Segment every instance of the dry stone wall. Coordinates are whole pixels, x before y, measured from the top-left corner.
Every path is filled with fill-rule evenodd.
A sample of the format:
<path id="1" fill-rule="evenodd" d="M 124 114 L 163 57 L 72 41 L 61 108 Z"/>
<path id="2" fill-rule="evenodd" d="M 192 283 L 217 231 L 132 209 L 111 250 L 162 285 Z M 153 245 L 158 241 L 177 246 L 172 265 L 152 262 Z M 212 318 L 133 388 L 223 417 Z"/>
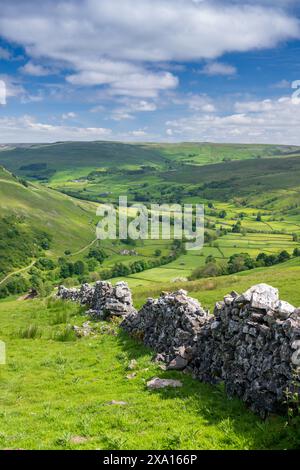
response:
<path id="1" fill-rule="evenodd" d="M 299 389 L 299 360 L 298 355 L 300 344 L 300 316 L 298 310 L 286 302 L 279 301 L 278 290 L 264 284 L 260 284 L 251 288 L 241 296 L 234 293 L 225 297 L 223 302 L 216 303 L 213 317 L 202 329 L 198 335 L 189 368 L 198 379 L 212 383 L 220 381 L 224 382 L 229 395 L 239 397 L 243 400 L 255 411 L 263 416 L 267 413 L 281 411 L 286 400 L 286 390 Z"/>
<path id="2" fill-rule="evenodd" d="M 170 368 L 184 369 L 191 358 L 192 351 L 195 346 L 198 334 L 209 319 L 209 314 L 201 306 L 198 301 L 187 296 L 187 292 L 182 290 L 172 293 L 163 293 L 159 299 L 154 299 L 150 298 L 138 313 L 133 313 L 125 318 L 121 326 L 130 334 L 139 338 L 143 339 L 144 344 L 152 348 L 159 354 L 157 358 L 169 364 Z"/>
<path id="3" fill-rule="evenodd" d="M 263 417 L 270 412 L 282 411 L 285 403 L 287 391 L 299 392 L 300 374 L 300 311 L 286 302 L 279 300 L 278 290 L 265 284 L 254 286 L 242 295 L 233 292 L 215 305 L 214 315 L 210 315 L 203 309 L 198 301 L 189 297 L 183 289 L 173 293 L 163 293 L 159 299 L 149 299 L 139 312 L 134 309 L 130 291 L 126 283 L 117 283 L 114 288 L 109 282 L 99 282 L 93 287 L 84 284 L 79 290 L 59 287 L 58 297 L 78 302 L 89 307 L 89 313 L 95 318 L 102 319 L 116 315 L 123 317 L 122 327 L 131 335 L 140 339 L 157 353 L 156 359 L 166 362 L 168 369 L 185 370 L 191 372 L 195 378 L 211 383 L 223 382 L 229 395 L 239 397 Z"/>
<path id="4" fill-rule="evenodd" d="M 89 309 L 87 313 L 92 317 L 96 319 L 103 320 L 113 316 L 125 316 L 135 312 L 133 305 L 131 292 L 128 286 L 125 282 L 119 282 L 113 287 L 110 282 L 98 281 L 93 287 L 88 284 L 83 284 L 80 289 L 70 289 L 60 286 L 57 294 L 61 299 L 74 301 L 78 302 L 82 305 L 86 305 Z"/>

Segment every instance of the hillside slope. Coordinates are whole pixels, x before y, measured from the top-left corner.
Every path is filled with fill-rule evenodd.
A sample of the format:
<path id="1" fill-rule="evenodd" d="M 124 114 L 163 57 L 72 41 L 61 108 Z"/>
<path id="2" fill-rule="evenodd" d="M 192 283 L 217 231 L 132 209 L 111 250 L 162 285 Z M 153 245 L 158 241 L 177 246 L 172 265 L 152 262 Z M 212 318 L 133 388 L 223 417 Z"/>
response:
<path id="1" fill-rule="evenodd" d="M 8 217 L 17 216 L 28 233 L 32 231 L 46 232 L 52 238 L 51 248 L 48 254 L 61 255 L 67 249 L 78 250 L 92 241 L 95 236 L 93 220 L 94 220 L 96 207 L 91 203 L 82 202 L 37 184 L 23 182 L 3 168 L 0 168 L 0 199 L 1 217 Z"/>

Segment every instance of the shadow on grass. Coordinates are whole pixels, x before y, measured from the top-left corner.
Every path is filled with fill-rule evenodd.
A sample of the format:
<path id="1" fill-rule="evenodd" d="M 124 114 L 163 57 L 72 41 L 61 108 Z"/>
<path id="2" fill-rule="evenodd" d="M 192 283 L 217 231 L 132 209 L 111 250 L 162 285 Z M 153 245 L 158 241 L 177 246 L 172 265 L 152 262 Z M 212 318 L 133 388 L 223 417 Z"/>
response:
<path id="1" fill-rule="evenodd" d="M 149 348 L 143 345 L 143 343 L 134 338 L 130 337 L 126 332 L 121 329 L 120 330 L 117 337 L 118 343 L 122 348 L 126 352 L 129 359 L 136 359 L 144 357 L 151 355 L 154 356 L 155 352 Z"/>
<path id="2" fill-rule="evenodd" d="M 160 399 L 182 401 L 186 411 L 195 415 L 204 426 L 216 426 L 224 435 L 224 439 L 240 440 L 249 443 L 249 449 L 282 449 L 286 448 L 293 449 L 299 447 L 300 439 L 300 432 L 299 423 L 286 427 L 286 417 L 273 415 L 264 421 L 250 410 L 241 399 L 228 397 L 225 390 L 224 384 L 213 385 L 193 379 L 191 375 L 176 371 L 165 371 L 158 369 L 154 374 L 161 379 L 173 379 L 180 380 L 184 385 L 180 388 L 168 388 L 149 391 L 146 387 L 141 393 L 159 395 Z M 154 356 L 156 353 L 121 330 L 118 337 L 119 343 L 129 359 L 135 359 Z M 154 377 L 150 373 L 149 380 Z"/>

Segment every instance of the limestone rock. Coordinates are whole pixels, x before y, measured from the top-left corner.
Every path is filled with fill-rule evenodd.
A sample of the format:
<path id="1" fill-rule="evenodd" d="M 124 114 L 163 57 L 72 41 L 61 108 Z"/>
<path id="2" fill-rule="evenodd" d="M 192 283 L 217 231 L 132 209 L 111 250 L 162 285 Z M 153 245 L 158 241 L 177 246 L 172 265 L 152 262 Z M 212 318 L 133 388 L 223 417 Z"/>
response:
<path id="1" fill-rule="evenodd" d="M 259 309 L 263 309 L 266 310 L 270 309 L 274 309 L 276 304 L 279 299 L 278 289 L 276 289 L 271 286 L 261 283 L 263 284 L 258 284 L 254 286 L 249 289 L 241 296 L 244 301 L 250 303 L 251 307 Z"/>
<path id="2" fill-rule="evenodd" d="M 183 351 L 187 351 L 194 346 L 196 336 L 208 318 L 208 314 L 202 308 L 198 301 L 187 296 L 187 291 L 180 290 L 173 293 L 162 293 L 159 299 L 149 299 L 139 312 L 126 316 L 121 325 L 128 333 L 134 336 L 143 338 L 144 344 L 152 348 L 161 355 L 159 359 L 168 363 L 182 354 L 183 359 L 190 360 L 187 356 L 183 354 Z M 177 349 L 182 348 L 181 354 Z"/>
<path id="3" fill-rule="evenodd" d="M 183 385 L 181 381 L 177 380 L 167 379 L 154 378 L 146 383 L 149 390 L 160 389 L 170 387 L 174 388 L 181 387 Z"/>
<path id="4" fill-rule="evenodd" d="M 275 310 L 281 318 L 286 319 L 295 312 L 295 307 L 285 301 L 278 300 L 275 306 Z"/>
<path id="5" fill-rule="evenodd" d="M 169 364 L 168 363 L 167 370 L 181 370 L 185 369 L 188 364 L 188 361 L 180 356 L 176 356 Z"/>
<path id="6" fill-rule="evenodd" d="M 113 400 L 109 402 L 106 404 L 111 405 L 126 406 L 128 403 L 124 401 L 119 401 Z"/>
<path id="7" fill-rule="evenodd" d="M 112 316 L 120 316 L 122 317 L 135 312 L 133 305 L 131 292 L 128 286 L 125 282 L 118 282 L 114 288 L 111 283 L 104 281 L 99 281 L 92 287 L 87 284 L 83 284 L 80 289 L 68 289 L 61 285 L 58 290 L 57 296 L 65 300 L 69 300 L 78 302 L 82 305 L 86 305 L 89 308 L 87 312 L 93 319 L 104 320 Z"/>

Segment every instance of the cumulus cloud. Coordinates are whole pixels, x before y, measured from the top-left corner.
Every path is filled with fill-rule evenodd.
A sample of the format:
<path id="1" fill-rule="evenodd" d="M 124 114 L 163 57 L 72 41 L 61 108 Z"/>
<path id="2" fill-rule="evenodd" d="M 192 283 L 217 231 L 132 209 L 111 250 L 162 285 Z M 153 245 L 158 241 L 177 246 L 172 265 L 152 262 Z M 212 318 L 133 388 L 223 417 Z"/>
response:
<path id="1" fill-rule="evenodd" d="M 184 137 L 196 141 L 241 142 L 289 144 L 299 145 L 300 141 L 298 129 L 300 125 L 300 99 L 296 99 L 291 96 L 286 96 L 278 99 L 257 101 L 239 102 L 235 103 L 233 107 L 233 113 L 225 115 L 209 114 L 201 113 L 166 122 L 166 132 L 168 136 L 172 136 L 176 140 L 180 140 Z"/>
<path id="2" fill-rule="evenodd" d="M 2 47 L 0 47 L 0 59 L 7 60 L 8 60 L 12 57 L 11 56 L 10 52 L 6 49 Z"/>
<path id="3" fill-rule="evenodd" d="M 21 142 L 25 143 L 36 142 L 50 142 L 63 140 L 86 141 L 111 138 L 110 137 L 112 133 L 111 129 L 105 128 L 62 126 L 39 122 L 34 117 L 27 115 L 20 117 L 6 117 L 0 118 L 0 139 L 2 143 L 8 143 Z"/>
<path id="4" fill-rule="evenodd" d="M 137 130 L 131 131 L 127 134 L 130 136 L 135 137 L 143 137 L 147 136 L 147 132 L 145 130 L 141 129 Z"/>
<path id="5" fill-rule="evenodd" d="M 235 75 L 237 71 L 235 67 L 231 65 L 220 62 L 211 62 L 207 64 L 206 64 L 200 73 L 211 76 L 217 75 L 226 76 L 231 76 Z"/>
<path id="6" fill-rule="evenodd" d="M 68 82 L 78 86 L 106 86 L 113 96 L 133 96 L 143 98 L 155 97 L 161 92 L 173 89 L 178 85 L 178 78 L 168 69 L 163 70 L 157 65 L 162 63 L 195 61 L 201 59 L 212 60 L 207 70 L 223 74 L 230 74 L 234 70 L 214 60 L 227 52 L 242 52 L 256 49 L 272 47 L 281 41 L 299 37 L 299 21 L 283 9 L 273 8 L 271 1 L 267 7 L 265 2 L 230 2 L 179 0 L 115 0 L 111 2 L 104 0 L 64 0 L 36 2 L 32 0 L 17 0 L 13 2 L 4 0 L 1 3 L 0 34 L 7 39 L 22 45 L 33 62 L 26 65 L 27 70 L 38 73 L 35 62 L 41 58 L 59 63 L 67 69 L 72 71 L 67 78 Z"/>
<path id="7" fill-rule="evenodd" d="M 153 112 L 157 110 L 157 105 L 153 101 L 139 100 L 125 97 L 120 100 L 121 105 L 113 110 L 111 114 L 112 119 L 118 121 L 130 119 L 134 119 L 134 113 L 141 112 L 145 113 L 146 112 Z"/>
<path id="8" fill-rule="evenodd" d="M 291 82 L 285 79 L 284 79 L 282 80 L 281 80 L 272 85 L 273 88 L 278 89 L 286 89 L 291 88 Z"/>
<path id="9" fill-rule="evenodd" d="M 50 75 L 52 72 L 48 69 L 38 64 L 35 64 L 31 62 L 29 62 L 24 65 L 25 66 L 20 67 L 20 71 L 25 74 L 28 75 L 39 77 Z"/>
<path id="10" fill-rule="evenodd" d="M 62 118 L 63 120 L 74 119 L 77 117 L 77 114 L 73 112 L 69 112 L 67 113 L 63 113 Z"/>
<path id="11" fill-rule="evenodd" d="M 215 103 L 213 103 L 212 99 L 205 94 L 201 94 L 187 93 L 188 94 L 178 96 L 173 98 L 172 102 L 177 105 L 187 106 L 190 110 L 195 111 L 201 111 L 207 113 L 212 113 L 216 111 L 216 107 Z"/>
<path id="12" fill-rule="evenodd" d="M 6 98 L 17 97 L 24 97 L 26 94 L 25 90 L 21 83 L 20 84 L 19 80 L 14 77 L 10 75 L 4 74 L 0 74 L 0 80 L 5 84 L 6 92 Z"/>

